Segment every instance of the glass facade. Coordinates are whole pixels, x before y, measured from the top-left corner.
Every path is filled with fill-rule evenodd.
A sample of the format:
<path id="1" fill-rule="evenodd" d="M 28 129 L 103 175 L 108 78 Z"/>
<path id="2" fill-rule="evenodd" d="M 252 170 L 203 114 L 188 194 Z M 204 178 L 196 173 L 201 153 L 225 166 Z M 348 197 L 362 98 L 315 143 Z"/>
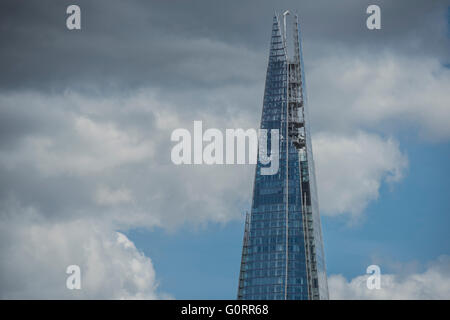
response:
<path id="1" fill-rule="evenodd" d="M 289 59 L 286 46 L 286 32 L 281 32 L 278 16 L 274 16 L 260 128 L 269 130 L 278 129 L 280 134 L 279 169 L 275 175 L 261 175 L 262 163 L 256 165 L 251 213 L 247 213 L 238 292 L 238 299 L 252 299 L 283 300 L 328 299 L 328 293 L 315 179 L 306 105 L 303 65 L 297 16 L 294 21 L 294 59 Z"/>

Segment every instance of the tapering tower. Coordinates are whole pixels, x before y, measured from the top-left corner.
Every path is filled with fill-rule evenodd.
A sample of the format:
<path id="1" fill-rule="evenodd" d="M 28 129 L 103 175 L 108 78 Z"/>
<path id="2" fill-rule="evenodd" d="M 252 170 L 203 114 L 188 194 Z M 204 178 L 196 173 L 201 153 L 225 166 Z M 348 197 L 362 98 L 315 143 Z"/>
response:
<path id="1" fill-rule="evenodd" d="M 279 16 L 274 16 L 260 128 L 269 130 L 278 129 L 280 134 L 279 149 L 279 171 L 272 175 L 261 175 L 261 168 L 265 166 L 258 161 L 255 173 L 251 212 L 246 217 L 238 292 L 238 299 L 284 299 L 297 300 L 328 299 L 328 290 L 325 266 L 323 244 L 308 116 L 300 32 L 297 15 L 286 11 L 281 16 L 284 30 L 281 30 Z M 287 36 L 289 28 L 293 31 L 292 38 Z"/>

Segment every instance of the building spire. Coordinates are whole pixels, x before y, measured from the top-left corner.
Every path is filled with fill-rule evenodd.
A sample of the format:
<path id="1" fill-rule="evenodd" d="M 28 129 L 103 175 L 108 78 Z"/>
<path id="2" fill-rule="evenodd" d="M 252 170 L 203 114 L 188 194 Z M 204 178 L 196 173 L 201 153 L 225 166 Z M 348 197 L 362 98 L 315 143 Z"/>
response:
<path id="1" fill-rule="evenodd" d="M 299 29 L 297 16 L 285 10 L 281 15 L 274 13 L 270 45 L 270 52 L 266 78 L 260 129 L 278 130 L 281 134 L 279 154 L 280 158 L 279 171 L 273 175 L 266 175 L 262 173 L 263 164 L 258 160 L 255 174 L 251 212 L 246 218 L 238 291 L 238 299 L 328 299 L 328 293 L 323 246 L 309 127 L 306 109 L 305 86 Z M 294 59 L 288 59 L 285 40 L 286 32 L 282 32 L 280 25 L 281 18 L 284 28 L 288 13 L 293 19 L 293 33 Z"/>

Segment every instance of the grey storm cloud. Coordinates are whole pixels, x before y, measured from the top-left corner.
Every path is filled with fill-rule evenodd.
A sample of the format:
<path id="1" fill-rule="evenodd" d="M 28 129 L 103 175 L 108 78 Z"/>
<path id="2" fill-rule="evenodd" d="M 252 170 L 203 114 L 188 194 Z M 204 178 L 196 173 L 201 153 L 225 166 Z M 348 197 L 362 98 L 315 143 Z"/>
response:
<path id="1" fill-rule="evenodd" d="M 401 50 L 410 54 L 435 54 L 448 62 L 449 45 L 440 29 L 447 27 L 445 23 L 446 1 L 322 1 L 277 1 L 276 5 L 271 1 L 76 1 L 82 12 L 82 31 L 68 31 L 65 25 L 65 8 L 74 1 L 3 1 L 0 5 L 0 69 L 0 88 L 5 89 L 34 88 L 38 89 L 57 90 L 67 87 L 85 89 L 95 87 L 94 91 L 108 88 L 115 91 L 148 86 L 179 89 L 200 87 L 221 86 L 227 83 L 243 83 L 259 79 L 261 75 L 260 68 L 266 64 L 266 54 L 270 31 L 270 23 L 274 10 L 295 9 L 300 13 L 304 32 L 306 56 L 314 57 L 329 48 L 317 48 L 315 44 L 335 46 L 355 46 L 365 48 L 370 51 Z M 365 10 L 369 4 L 379 4 L 382 9 L 382 30 L 370 33 L 365 27 Z M 258 55 L 245 55 L 245 50 L 250 50 Z"/>

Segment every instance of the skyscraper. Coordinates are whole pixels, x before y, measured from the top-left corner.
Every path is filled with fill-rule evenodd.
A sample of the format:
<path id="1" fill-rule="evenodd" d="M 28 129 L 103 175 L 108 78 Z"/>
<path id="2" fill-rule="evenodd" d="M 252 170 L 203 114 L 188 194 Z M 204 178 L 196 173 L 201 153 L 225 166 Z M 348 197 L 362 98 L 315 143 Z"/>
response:
<path id="1" fill-rule="evenodd" d="M 292 300 L 309 299 L 328 299 L 328 292 L 321 227 L 308 116 L 300 33 L 297 15 L 286 11 L 281 16 L 283 31 L 278 16 L 274 16 L 260 128 L 269 130 L 278 128 L 280 135 L 279 159 L 280 163 L 278 172 L 273 175 L 261 175 L 261 168 L 265 166 L 258 161 L 255 172 L 251 212 L 247 213 L 246 217 L 238 293 L 238 299 L 288 299 Z M 287 36 L 288 30 L 292 30 L 292 37 Z"/>

